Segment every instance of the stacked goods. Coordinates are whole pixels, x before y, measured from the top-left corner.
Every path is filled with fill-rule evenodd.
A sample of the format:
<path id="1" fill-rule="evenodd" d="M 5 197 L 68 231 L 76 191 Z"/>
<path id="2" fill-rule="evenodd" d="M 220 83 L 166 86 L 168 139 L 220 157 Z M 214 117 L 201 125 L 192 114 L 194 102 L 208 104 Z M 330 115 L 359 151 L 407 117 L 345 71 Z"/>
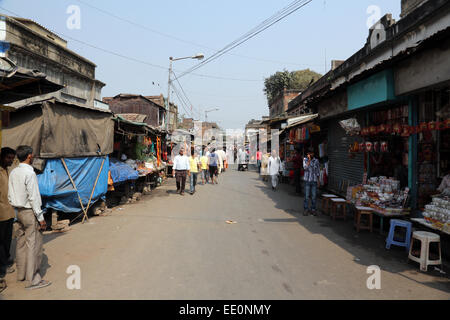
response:
<path id="1" fill-rule="evenodd" d="M 435 227 L 441 230 L 448 232 L 450 231 L 450 196 L 439 195 L 433 197 L 433 200 L 431 204 L 425 206 L 425 210 L 423 213 L 425 220 L 429 221 Z"/>
<path id="2" fill-rule="evenodd" d="M 401 190 L 399 181 L 391 178 L 383 177 L 373 177 L 375 178 L 370 178 L 368 184 L 356 186 L 347 191 L 347 199 L 353 202 L 359 206 L 366 206 L 371 207 L 380 212 L 387 214 L 398 214 L 405 211 L 404 206 L 408 197 L 409 189 Z"/>

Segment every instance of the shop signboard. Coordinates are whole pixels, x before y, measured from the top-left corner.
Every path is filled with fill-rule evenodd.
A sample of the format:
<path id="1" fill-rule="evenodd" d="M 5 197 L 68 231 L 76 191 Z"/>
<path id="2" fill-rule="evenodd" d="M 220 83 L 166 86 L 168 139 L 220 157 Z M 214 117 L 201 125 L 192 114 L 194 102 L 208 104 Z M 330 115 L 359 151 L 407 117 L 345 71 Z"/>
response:
<path id="1" fill-rule="evenodd" d="M 375 74 L 348 87 L 347 92 L 348 106 L 348 110 L 354 110 L 379 103 L 395 99 L 394 80 L 393 69 L 387 69 Z"/>

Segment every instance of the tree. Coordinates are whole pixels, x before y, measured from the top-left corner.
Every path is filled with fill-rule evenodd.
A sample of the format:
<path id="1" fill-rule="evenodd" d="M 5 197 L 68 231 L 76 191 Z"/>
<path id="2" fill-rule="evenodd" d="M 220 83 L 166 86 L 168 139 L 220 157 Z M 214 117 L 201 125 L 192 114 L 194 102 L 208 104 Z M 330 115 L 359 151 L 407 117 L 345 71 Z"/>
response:
<path id="1" fill-rule="evenodd" d="M 267 97 L 269 103 L 278 95 L 285 89 L 290 90 L 298 90 L 302 91 L 306 89 L 310 85 L 322 77 L 322 75 L 313 71 L 309 69 L 302 70 L 290 72 L 285 69 L 285 70 L 281 72 L 277 72 L 264 80 L 264 91 Z"/>

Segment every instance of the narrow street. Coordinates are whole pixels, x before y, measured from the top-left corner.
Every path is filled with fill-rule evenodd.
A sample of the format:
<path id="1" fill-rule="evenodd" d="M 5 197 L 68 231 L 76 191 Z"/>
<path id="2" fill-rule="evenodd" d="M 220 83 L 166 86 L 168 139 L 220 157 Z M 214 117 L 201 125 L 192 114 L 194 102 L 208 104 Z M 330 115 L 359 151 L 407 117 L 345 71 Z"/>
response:
<path id="1" fill-rule="evenodd" d="M 302 216 L 301 209 L 302 198 L 294 194 L 291 186 L 284 184 L 275 192 L 261 181 L 255 172 L 240 172 L 231 169 L 221 175 L 219 185 L 198 185 L 196 195 L 175 195 L 174 179 L 170 179 L 153 193 L 134 204 L 117 207 L 106 217 L 92 217 L 88 223 L 74 225 L 68 233 L 45 235 L 43 266 L 44 278 L 54 282 L 51 286 L 40 290 L 28 291 L 15 281 L 16 273 L 6 276 L 8 287 L 1 295 L 2 299 L 395 299 L 450 299 L 450 282 L 448 276 L 440 276 L 438 272 L 420 273 L 417 265 L 408 261 L 404 249 L 393 247 L 390 251 L 384 250 L 384 239 L 376 233 L 363 232 L 356 234 L 351 222 L 333 221 L 327 216 Z M 81 268 L 81 290 L 66 289 L 67 269 L 72 264 Z M 369 265 L 378 265 L 381 269 L 381 290 L 368 290 L 365 283 L 370 275 L 366 271 Z M 228 225 L 227 219 L 237 222 Z"/>

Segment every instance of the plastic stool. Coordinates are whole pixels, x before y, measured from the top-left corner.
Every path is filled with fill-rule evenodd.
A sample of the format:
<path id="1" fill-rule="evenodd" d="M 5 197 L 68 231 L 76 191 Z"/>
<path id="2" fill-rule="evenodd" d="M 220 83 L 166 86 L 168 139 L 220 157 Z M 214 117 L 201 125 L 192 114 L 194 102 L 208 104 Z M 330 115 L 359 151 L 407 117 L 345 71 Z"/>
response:
<path id="1" fill-rule="evenodd" d="M 411 239 L 412 225 L 411 223 L 403 220 L 393 219 L 390 222 L 390 228 L 388 236 L 386 239 L 386 249 L 390 249 L 391 245 L 393 244 L 399 246 L 401 246 L 406 248 L 406 250 L 409 250 L 410 246 Z M 394 240 L 395 230 L 396 227 L 401 227 L 406 228 L 406 236 L 404 240 L 405 241 L 398 241 Z"/>
<path id="2" fill-rule="evenodd" d="M 420 263 L 420 270 L 426 272 L 428 265 L 442 265 L 441 247 L 440 240 L 440 235 L 429 232 L 423 231 L 417 231 L 413 233 L 408 258 L 416 262 Z M 439 250 L 439 258 L 436 260 L 430 260 L 429 254 L 430 252 L 430 243 L 437 242 Z M 412 250 L 414 239 L 421 241 L 421 245 L 420 256 L 415 256 L 412 254 Z"/>

